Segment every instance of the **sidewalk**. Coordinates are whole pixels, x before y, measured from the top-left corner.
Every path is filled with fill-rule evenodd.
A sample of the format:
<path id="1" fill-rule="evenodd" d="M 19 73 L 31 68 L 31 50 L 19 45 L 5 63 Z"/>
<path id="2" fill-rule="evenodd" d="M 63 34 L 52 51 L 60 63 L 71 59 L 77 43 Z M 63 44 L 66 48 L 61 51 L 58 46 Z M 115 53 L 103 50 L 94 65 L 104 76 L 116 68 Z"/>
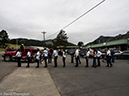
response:
<path id="1" fill-rule="evenodd" d="M 36 64 L 37 63 L 30 64 L 30 68 L 26 68 L 27 63 L 22 63 L 22 67 L 17 68 L 17 69 L 4 80 L 1 82 L 0 83 L 0 96 L 60 96 L 60 95 L 50 75 L 47 68 L 43 68 L 44 65 L 40 65 L 40 67 L 39 68 L 35 68 Z"/>

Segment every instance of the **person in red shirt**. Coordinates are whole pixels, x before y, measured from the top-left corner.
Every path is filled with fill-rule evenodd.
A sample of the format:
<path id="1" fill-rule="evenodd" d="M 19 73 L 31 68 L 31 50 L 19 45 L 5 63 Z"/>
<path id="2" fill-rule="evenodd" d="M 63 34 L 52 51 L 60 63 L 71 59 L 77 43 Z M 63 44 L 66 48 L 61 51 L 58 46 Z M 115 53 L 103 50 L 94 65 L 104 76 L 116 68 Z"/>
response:
<path id="1" fill-rule="evenodd" d="M 10 51 L 11 50 L 9 46 L 8 44 L 7 51 Z"/>

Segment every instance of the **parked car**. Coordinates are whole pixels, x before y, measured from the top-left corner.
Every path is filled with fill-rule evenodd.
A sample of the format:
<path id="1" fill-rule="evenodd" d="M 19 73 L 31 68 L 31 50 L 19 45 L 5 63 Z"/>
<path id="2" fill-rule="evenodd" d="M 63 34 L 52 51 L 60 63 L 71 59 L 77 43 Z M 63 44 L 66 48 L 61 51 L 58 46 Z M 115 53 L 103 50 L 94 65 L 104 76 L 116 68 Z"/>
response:
<path id="1" fill-rule="evenodd" d="M 80 56 L 84 57 L 86 54 L 86 49 L 81 49 L 80 52 Z"/>
<path id="2" fill-rule="evenodd" d="M 75 53 L 75 49 L 68 49 L 67 52 L 68 50 L 68 54 L 73 55 Z"/>
<path id="3" fill-rule="evenodd" d="M 120 54 L 115 54 L 114 57 L 118 59 L 129 59 L 129 50 L 125 50 L 125 51 L 118 53 Z"/>
<path id="4" fill-rule="evenodd" d="M 27 60 L 27 50 L 30 49 L 31 54 L 32 56 L 31 60 L 33 61 L 31 62 L 35 62 L 36 59 L 35 58 L 36 55 L 35 54 L 37 53 L 37 49 L 32 48 L 25 48 L 21 55 L 21 59 L 25 61 Z M 2 56 L 4 59 L 4 61 L 8 61 L 7 62 L 12 60 L 16 60 L 16 56 L 17 50 L 15 51 L 9 51 L 5 52 Z"/>

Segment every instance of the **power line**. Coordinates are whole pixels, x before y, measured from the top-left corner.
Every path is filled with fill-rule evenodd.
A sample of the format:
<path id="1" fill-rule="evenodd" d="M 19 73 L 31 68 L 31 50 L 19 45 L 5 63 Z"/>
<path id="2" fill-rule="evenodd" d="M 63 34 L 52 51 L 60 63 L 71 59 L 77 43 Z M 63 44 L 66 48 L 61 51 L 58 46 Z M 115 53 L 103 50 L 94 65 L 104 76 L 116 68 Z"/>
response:
<path id="1" fill-rule="evenodd" d="M 91 0 L 88 0 L 83 6 L 76 11 L 66 20 L 64 21 L 66 21 L 71 17 L 74 15 L 80 10 L 88 4 Z"/>
<path id="2" fill-rule="evenodd" d="M 93 7 L 87 11 L 77 18 L 62 28 L 63 29 L 67 28 L 69 26 L 75 22 L 88 13 L 97 7 L 105 1 L 106 0 L 101 1 L 101 2 L 97 4 Z M 60 31 L 58 31 L 49 36 L 46 38 L 49 38 L 54 35 L 58 33 Z"/>
<path id="3" fill-rule="evenodd" d="M 101 4 L 106 0 L 104 0 L 102 1 L 87 11 L 77 18 L 64 27 L 61 29 L 64 29 L 68 27 L 69 26 L 82 17 L 88 13 Z"/>

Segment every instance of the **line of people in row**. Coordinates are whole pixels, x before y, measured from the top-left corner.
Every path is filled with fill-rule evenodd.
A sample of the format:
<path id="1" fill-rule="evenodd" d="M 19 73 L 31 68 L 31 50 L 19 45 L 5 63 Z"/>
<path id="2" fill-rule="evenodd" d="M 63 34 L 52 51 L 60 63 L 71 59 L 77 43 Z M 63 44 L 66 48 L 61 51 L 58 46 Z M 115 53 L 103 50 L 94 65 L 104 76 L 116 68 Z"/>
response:
<path id="1" fill-rule="evenodd" d="M 105 53 L 101 53 L 99 50 L 95 49 L 94 50 L 93 54 L 91 54 L 90 53 L 89 49 L 87 49 L 86 54 L 86 66 L 84 67 L 88 67 L 88 62 L 90 54 L 91 55 L 93 56 L 93 66 L 91 66 L 95 68 L 101 66 L 100 61 L 100 56 L 102 55 L 106 56 L 107 60 L 107 66 L 106 67 L 112 67 L 113 65 L 111 62 L 111 50 L 110 52 L 109 48 L 107 48 L 107 52 Z M 97 63 L 96 61 L 97 58 Z M 98 66 L 97 64 L 98 62 Z M 111 66 L 109 66 L 109 65 L 110 65 Z"/>
<path id="2" fill-rule="evenodd" d="M 50 48 L 48 51 L 45 47 L 45 49 L 41 51 L 38 49 L 37 50 L 36 56 L 37 64 L 36 68 L 40 67 L 39 66 L 39 63 L 43 63 L 42 62 L 43 59 L 45 63 L 45 67 L 44 65 L 45 69 L 47 67 L 47 63 L 50 63 L 52 62 L 52 54 L 54 58 L 54 64 L 55 66 L 53 67 L 57 67 L 57 64 L 58 52 L 56 48 L 54 48 L 54 51 Z M 92 55 L 93 57 L 93 63 L 92 67 L 96 68 L 97 66 L 101 66 L 100 61 L 100 57 L 102 54 L 99 50 L 95 49 L 94 50 L 93 54 L 92 52 L 91 54 L 88 48 L 86 51 L 86 66 L 84 67 L 89 67 L 89 56 Z M 79 58 L 80 53 L 78 48 L 75 48 L 75 52 L 74 56 L 71 57 L 71 60 L 72 62 L 70 63 L 74 63 L 73 62 L 72 58 L 73 60 L 73 57 L 75 57 L 76 63 L 75 67 L 79 67 L 78 66 L 79 61 L 81 64 L 80 60 L 80 56 Z M 107 53 L 103 55 L 106 55 L 107 59 L 107 66 L 105 67 L 109 67 L 109 64 L 111 68 L 113 65 L 111 62 L 111 50 L 110 52 L 109 48 L 107 48 Z M 62 55 L 63 67 L 65 67 L 65 63 L 67 52 L 64 48 L 62 51 Z M 20 49 L 19 49 L 16 54 L 18 63 L 18 67 L 21 67 L 20 57 L 21 57 Z M 30 64 L 31 58 L 31 53 L 29 49 L 28 48 L 27 56 L 28 60 L 26 68 L 27 66 L 27 68 L 30 67 L 29 62 Z M 96 58 L 97 60 L 99 62 L 96 62 Z M 48 62 L 47 61 L 48 58 Z"/>

